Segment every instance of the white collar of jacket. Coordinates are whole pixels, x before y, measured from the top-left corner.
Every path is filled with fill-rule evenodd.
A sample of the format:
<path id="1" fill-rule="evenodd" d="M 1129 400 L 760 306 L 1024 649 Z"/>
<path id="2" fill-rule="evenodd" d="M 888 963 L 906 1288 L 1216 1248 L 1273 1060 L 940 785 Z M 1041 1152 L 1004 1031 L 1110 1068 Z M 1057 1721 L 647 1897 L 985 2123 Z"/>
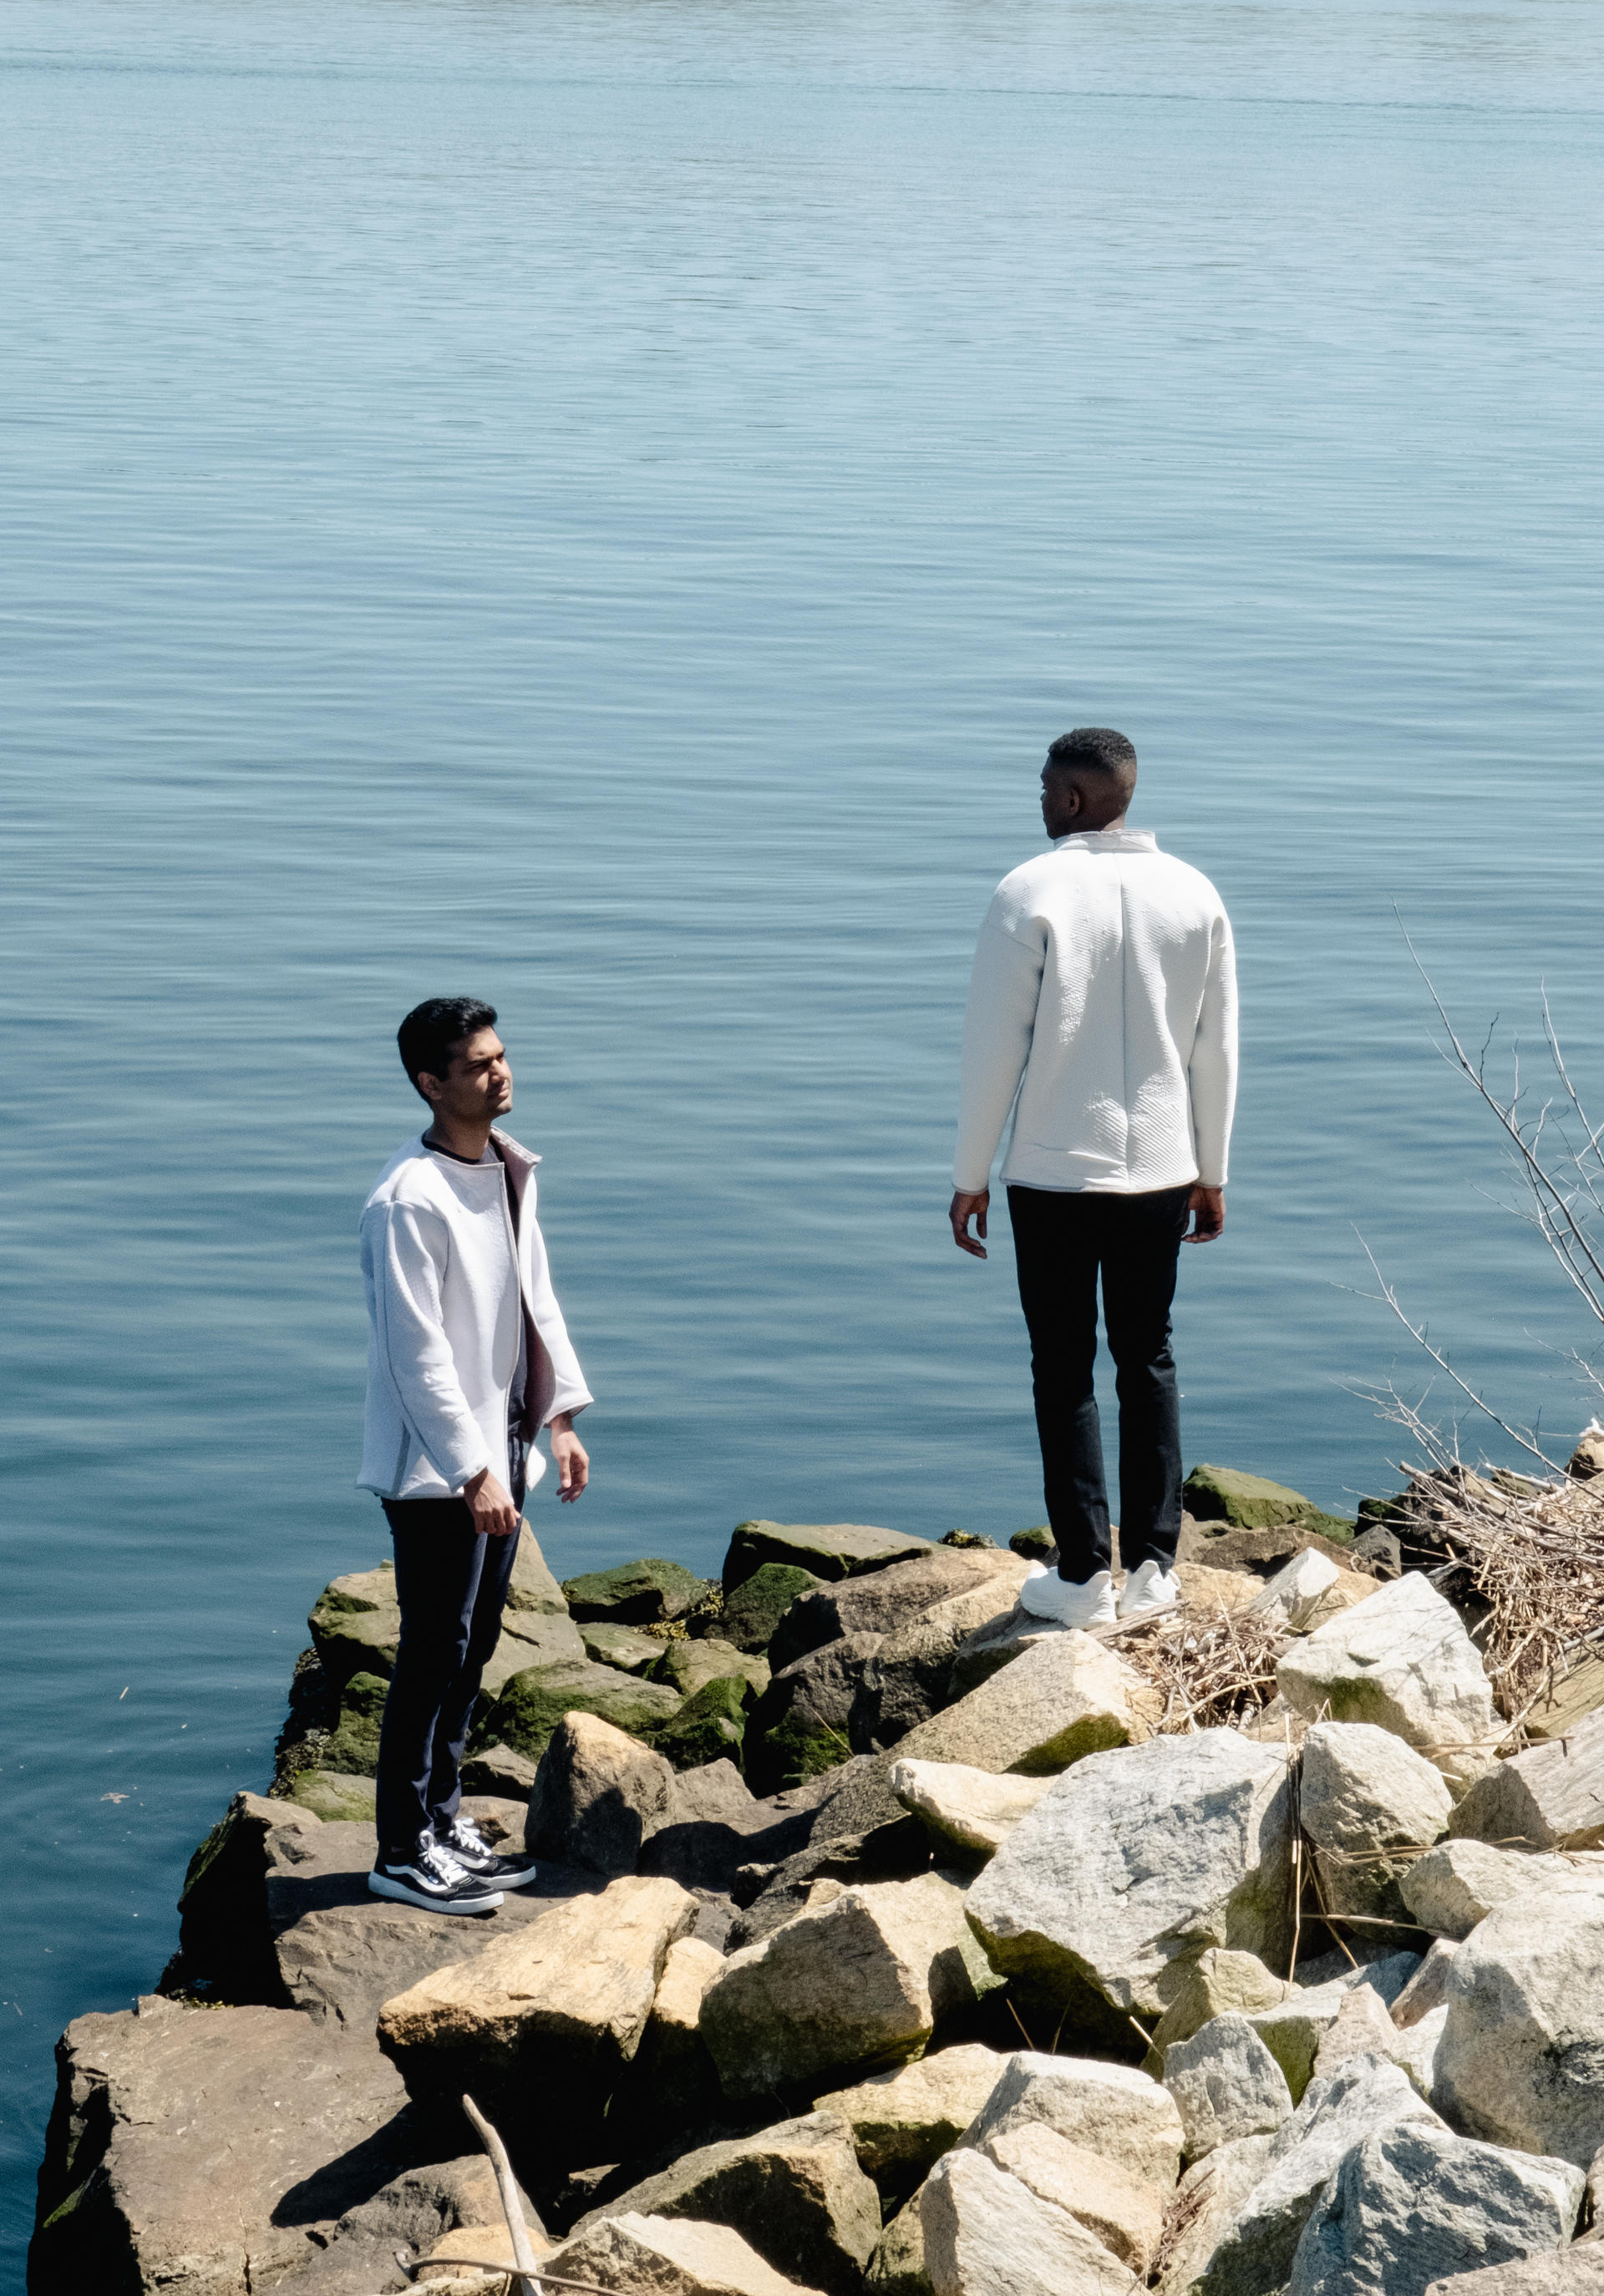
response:
<path id="1" fill-rule="evenodd" d="M 1147 830 L 1132 830 L 1123 827 L 1069 833 L 1052 841 L 1050 849 L 1057 851 L 1077 849 L 1098 852 L 1155 852 L 1158 850 L 1155 832 Z"/>
<path id="2" fill-rule="evenodd" d="M 496 1128 L 492 1128 L 490 1140 L 501 1160 L 527 1171 L 539 1165 L 542 1160 L 539 1154 L 527 1149 L 512 1136 Z M 420 1133 L 414 1145 L 417 1151 L 425 1153 L 440 1153 L 447 1161 L 465 1169 L 491 1168 L 482 1165 L 476 1167 L 446 1151 L 439 1150 Z"/>

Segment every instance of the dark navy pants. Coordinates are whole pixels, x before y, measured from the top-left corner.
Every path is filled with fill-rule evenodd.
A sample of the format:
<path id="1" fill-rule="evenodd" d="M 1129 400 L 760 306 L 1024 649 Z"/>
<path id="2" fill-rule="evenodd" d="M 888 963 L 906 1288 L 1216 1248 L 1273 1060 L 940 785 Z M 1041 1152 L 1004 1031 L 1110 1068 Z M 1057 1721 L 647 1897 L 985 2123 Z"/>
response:
<path id="1" fill-rule="evenodd" d="M 382 1502 L 393 1538 L 401 1629 L 397 1661 L 383 1710 L 378 1767 L 376 1818 L 381 1857 L 409 1856 L 421 1834 L 449 1825 L 461 1802 L 460 1764 L 484 1666 L 496 1647 L 519 1534 L 497 1538 L 475 1532 L 470 1509 L 462 1499 Z"/>
<path id="2" fill-rule="evenodd" d="M 1188 1223 L 1190 1186 L 1139 1194 L 1053 1192 L 1013 1185 L 1008 1190 L 1020 1295 L 1031 1338 L 1034 1404 L 1043 1464 L 1045 1503 L 1059 1553 L 1059 1575 L 1080 1584 L 1111 1564 L 1111 1538 L 1099 1419 L 1093 1382 L 1100 1274 L 1104 1322 L 1119 1398 L 1120 1556 L 1127 1571 L 1149 1559 L 1171 1566 L 1179 1538 L 1182 1477 L 1177 1380 L 1169 1339 L 1180 1244 Z"/>

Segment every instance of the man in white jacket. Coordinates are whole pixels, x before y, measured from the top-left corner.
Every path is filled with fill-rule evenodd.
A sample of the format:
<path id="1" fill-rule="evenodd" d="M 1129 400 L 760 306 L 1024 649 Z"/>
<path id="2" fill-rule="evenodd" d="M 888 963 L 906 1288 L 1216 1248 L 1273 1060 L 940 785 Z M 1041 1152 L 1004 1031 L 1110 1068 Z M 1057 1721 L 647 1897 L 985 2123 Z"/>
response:
<path id="1" fill-rule="evenodd" d="M 361 1257 L 371 1327 L 361 1485 L 380 1496 L 392 1533 L 402 1632 L 382 1724 L 377 1785 L 378 1859 L 369 1882 L 374 1894 L 457 1915 L 488 1911 L 535 1874 L 528 1859 L 499 1857 L 460 1812 L 460 1762 L 484 1665 L 495 1647 L 519 1538 L 524 1489 L 545 1472 L 534 1439 L 547 1427 L 563 1501 L 576 1501 L 588 1482 L 588 1456 L 573 1430 L 573 1415 L 591 1401 L 554 1293 L 536 1214 L 535 1157 L 495 1125 L 512 1106 L 512 1077 L 492 1007 L 475 999 L 430 999 L 406 1017 L 397 1037 L 406 1070 L 432 1119 L 385 1167 L 361 1215 Z"/>
<path id="2" fill-rule="evenodd" d="M 1222 1234 L 1237 1062 L 1236 990 L 1231 930 L 1217 892 L 1205 877 L 1124 824 L 1138 768 L 1132 744 L 1111 728 L 1079 728 L 1052 743 L 1042 774 L 1042 816 L 1052 847 L 1002 880 L 980 933 L 966 1020 L 951 1229 L 959 1249 L 983 1259 L 991 1164 L 1011 1110 L 1015 1123 L 1005 1166 L 1021 1299 L 1027 1323 L 1047 1507 L 1059 1555 L 1057 1575 L 1037 1566 L 1020 1599 L 1033 1614 L 1085 1627 L 1170 1606 L 1180 1595 L 1173 1568 L 1180 1517 L 1181 1456 L 1170 1317 L 1181 1241 L 1207 1242 Z M 1116 1608 L 1112 1585 L 1110 1527 L 1094 1381 L 1098 1277 L 1120 1407 L 1121 1551 L 1127 1575 Z"/>

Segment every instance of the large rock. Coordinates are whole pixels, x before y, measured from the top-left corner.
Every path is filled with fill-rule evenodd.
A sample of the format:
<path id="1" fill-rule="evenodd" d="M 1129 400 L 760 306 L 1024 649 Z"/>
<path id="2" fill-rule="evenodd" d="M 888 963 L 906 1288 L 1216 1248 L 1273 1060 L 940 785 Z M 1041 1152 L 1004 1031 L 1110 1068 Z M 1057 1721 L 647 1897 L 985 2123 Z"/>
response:
<path id="1" fill-rule="evenodd" d="M 1408 1922 L 1400 1884 L 1411 1869 L 1410 1854 L 1438 1840 L 1453 1812 L 1452 1795 L 1441 1772 L 1394 1734 L 1366 1723 L 1320 1722 L 1310 1726 L 1304 1742 L 1298 1809 L 1304 1830 L 1314 1845 L 1324 1908 L 1378 1925 Z"/>
<path id="2" fill-rule="evenodd" d="M 729 1948 L 734 1951 L 761 1942 L 806 1908 L 816 1908 L 849 1886 L 903 1881 L 929 1873 L 934 1861 L 927 1833 L 917 1819 L 901 1815 L 895 1821 L 845 1838 L 834 1836 L 814 1842 L 774 1867 L 757 1862 L 738 1870 L 733 1890 L 737 1900 L 753 1897 L 732 1927 Z"/>
<path id="3" fill-rule="evenodd" d="M 1145 2279 L 1162 2236 L 1167 2193 L 1140 2181 L 1107 2156 L 1068 2142 L 1042 2123 L 1023 2125 L 990 2138 L 981 2149 L 987 2159 L 1024 2185 L 1033 2194 L 1070 2214 L 1134 2274 Z"/>
<path id="4" fill-rule="evenodd" d="M 384 2004 L 377 2020 L 380 2043 L 399 2065 L 411 2092 L 431 2096 L 473 2094 L 494 2119 L 499 2109 L 519 2122 L 552 2120 L 577 2144 L 584 2140 L 586 2119 L 618 2088 L 642 2041 L 670 1944 L 692 1929 L 697 1900 L 667 1879 L 633 1877 L 614 1881 L 601 1893 L 562 1902 L 467 1960 L 446 1966 Z"/>
<path id="5" fill-rule="evenodd" d="M 1438 2101 L 1455 2126 L 1472 2136 L 1587 2165 L 1604 2141 L 1604 1893 L 1588 1875 L 1577 1875 L 1567 1888 L 1554 1880 L 1494 1907 L 1460 1947 L 1447 1977 L 1448 2017 L 1436 2060 Z"/>
<path id="6" fill-rule="evenodd" d="M 595 1714 L 631 1735 L 642 1736 L 670 1721 L 682 1702 L 671 1688 L 621 1673 L 613 1668 L 580 1660 L 556 1664 L 531 1666 L 510 1677 L 473 1729 L 473 1745 L 503 1744 L 538 1760 L 566 1713 L 578 1710 Z"/>
<path id="7" fill-rule="evenodd" d="M 701 2029 L 728 2093 L 736 2098 L 809 2085 L 817 2092 L 832 2074 L 890 2067 L 920 2054 L 938 2029 L 967 2013 L 995 1982 L 965 1924 L 963 1890 L 945 1876 L 927 1873 L 913 1880 L 848 1888 L 820 1907 L 802 1912 L 766 1939 L 733 1954 L 703 1997 Z"/>
<path id="8" fill-rule="evenodd" d="M 1582 2171 L 1562 2161 L 1534 2158 L 1488 2144 L 1464 2142 L 1444 2128 L 1406 2125 L 1370 2136 L 1344 2157 L 1304 2227 L 1290 2275 L 1289 2296 L 1421 2296 L 1432 2282 L 1455 2273 L 1557 2250 L 1571 2237 L 1584 2182 Z"/>
<path id="9" fill-rule="evenodd" d="M 723 1568 L 723 1585 L 727 1598 L 765 1564 L 777 1563 L 802 1567 L 818 1579 L 832 1582 L 881 1570 L 892 1564 L 922 1557 L 932 1551 L 932 1543 L 881 1528 L 850 1524 L 812 1525 L 784 1524 L 754 1519 L 736 1527 Z"/>
<path id="10" fill-rule="evenodd" d="M 894 2071 L 877 2075 L 859 2085 L 818 2097 L 817 2111 L 838 2114 L 851 2128 L 860 2165 L 885 2192 L 910 2192 L 982 2112 L 1009 2060 L 1002 2054 L 979 2044 L 960 2044 L 935 2052 Z"/>
<path id="11" fill-rule="evenodd" d="M 890 1772 L 891 1788 L 906 1808 L 922 1820 L 938 1844 L 956 1849 L 969 1861 L 991 1857 L 1053 1783 L 1049 1775 L 998 1775 L 961 1764 L 900 1759 Z"/>
<path id="12" fill-rule="evenodd" d="M 1015 2129 L 1041 2124 L 1070 2144 L 1107 2156 L 1141 2182 L 1167 2190 L 1175 2185 L 1185 2136 L 1177 2106 L 1164 2088 L 1129 2065 L 1017 2051 L 1008 2060 L 984 2106 L 960 2140 L 965 2147 L 983 2146 Z"/>
<path id="13" fill-rule="evenodd" d="M 946 1710 L 917 1727 L 899 1742 L 898 1754 L 904 1759 L 957 1763 L 992 1772 L 1049 1775 L 1063 1771 L 1086 1756 L 1144 1739 L 1156 1721 L 1161 1702 L 1156 1693 L 1106 1646 L 1083 1632 L 1071 1631 L 1045 1636 Z"/>
<path id="14" fill-rule="evenodd" d="M 925 2261 L 924 2233 L 917 2195 L 886 2225 L 864 2277 L 865 2296 L 934 2296 Z"/>
<path id="15" fill-rule="evenodd" d="M 827 1586 L 793 1602 L 777 1628 L 769 1652 L 776 1669 L 846 1635 L 868 1632 L 889 1636 L 939 1603 L 991 1585 L 996 1607 L 1008 1610 L 1029 1568 L 1017 1557 L 1004 1552 L 931 1546 L 911 1559 Z"/>
<path id="16" fill-rule="evenodd" d="M 1313 2075 L 1317 2079 L 1331 2075 L 1351 2060 L 1371 2055 L 1398 2061 L 1399 2034 L 1378 1995 L 1367 1984 L 1349 1989 L 1334 2021 L 1321 2038 L 1314 2061 Z"/>
<path id="17" fill-rule="evenodd" d="M 80 2289 L 162 2289 L 195 2296 L 248 2296 L 313 2264 L 346 2214 L 372 2201 L 392 2179 L 430 2155 L 395 2071 L 373 2045 L 289 2011 L 254 2006 L 200 2010 L 151 1997 L 132 2012 L 83 2016 L 69 2027 L 58 2048 L 59 2086 L 47 2137 L 29 2284 L 43 2296 Z"/>
<path id="18" fill-rule="evenodd" d="M 376 1781 L 371 1777 L 314 1768 L 297 1773 L 292 1780 L 287 1799 L 325 1821 L 374 1824 L 376 1811 Z"/>
<path id="19" fill-rule="evenodd" d="M 1019 1557 L 991 1558 L 1015 1565 L 1012 1572 L 999 1569 L 936 1603 L 890 1633 L 866 1667 L 849 1721 L 849 1736 L 856 1750 L 883 1751 L 975 1685 L 953 1679 L 958 1656 L 975 1635 L 1017 1615 L 1016 1594 L 1028 1568 Z M 851 1584 L 873 1586 L 873 1579 Z"/>
<path id="20" fill-rule="evenodd" d="M 1221 2145 L 1246 2137 L 1274 2133 L 1293 2112 L 1293 2101 L 1282 2070 L 1252 2025 L 1240 2015 L 1222 2015 L 1212 2021 L 1189 2039 L 1171 2046 L 1164 2059 L 1164 2086 L 1177 2104 L 1184 2129 L 1186 2156 L 1195 2162 Z"/>
<path id="21" fill-rule="evenodd" d="M 180 1943 L 187 1981 L 210 1980 L 226 1999 L 286 2005 L 266 1915 L 266 1875 L 281 1845 L 320 1840 L 324 1820 L 296 1804 L 240 1792 L 191 1857 L 179 1900 Z"/>
<path id="22" fill-rule="evenodd" d="M 679 1771 L 694 1770 L 714 1763 L 732 1763 L 743 1758 L 752 1689 L 746 1677 L 723 1677 L 711 1678 L 687 1697 L 669 1721 L 652 1733 L 652 1744 Z"/>
<path id="23" fill-rule="evenodd" d="M 1512 2263 L 1489 2267 L 1433 2282 L 1425 2296 L 1604 2296 L 1604 2244 L 1578 2243 L 1559 2251 Z"/>
<path id="24" fill-rule="evenodd" d="M 1476 1840 L 1450 1839 L 1441 1841 L 1410 1867 L 1400 1884 L 1402 1899 L 1413 1919 L 1436 1937 L 1462 1941 L 1497 1905 L 1551 1884 L 1568 1890 L 1591 1869 L 1604 1882 L 1604 1860 L 1583 1867 L 1567 1859 L 1499 1848 Z"/>
<path id="25" fill-rule="evenodd" d="M 650 1671 L 650 1678 L 670 1686 L 687 1699 L 715 1680 L 738 1680 L 756 1697 L 761 1695 L 772 1677 L 772 1665 L 760 1654 L 748 1653 L 723 1637 L 709 1636 L 699 1639 L 686 1638 L 656 1644 L 657 1655 Z"/>
<path id="26" fill-rule="evenodd" d="M 1420 2122 L 1440 2130 L 1444 2126 L 1397 2065 L 1361 2058 L 1328 2079 L 1313 2082 L 1299 2108 L 1272 2139 L 1263 2171 L 1222 2234 L 1194 2284 L 1199 2296 L 1269 2296 L 1285 2287 L 1304 2228 L 1332 2173 L 1347 2152 L 1367 2137 L 1396 2126 Z"/>
<path id="27" fill-rule="evenodd" d="M 942 2158 L 924 2186 L 919 2201 L 926 2269 L 937 2296 L 1129 2296 L 1140 2284 L 1098 2238 L 1065 2210 L 1037 2196 L 1027 2185 L 978 2151 L 957 2151 Z"/>
<path id="28" fill-rule="evenodd" d="M 341 1690 L 338 1714 L 333 1732 L 319 1748 L 319 1766 L 330 1773 L 376 1775 L 382 1714 L 388 1690 L 388 1678 L 364 1670 L 350 1676 Z"/>
<path id="29" fill-rule="evenodd" d="M 694 2151 L 580 2221 L 580 2236 L 605 2217 L 632 2214 L 725 2225 L 734 2227 L 775 2270 L 833 2296 L 858 2296 L 862 2272 L 880 2237 L 880 2207 L 876 2187 L 858 2165 L 849 2126 L 838 2116 L 821 2111 L 744 2136 L 713 2144 Z"/>
<path id="30" fill-rule="evenodd" d="M 662 1659 L 666 1645 L 661 1638 L 633 1627 L 603 1620 L 581 1623 L 578 1629 L 585 1657 L 596 1663 L 609 1665 L 625 1672 L 644 1677 L 650 1675 Z"/>
<path id="31" fill-rule="evenodd" d="M 771 1562 L 763 1564 L 732 1590 L 727 1587 L 724 1606 L 719 1623 L 721 1636 L 746 1653 L 766 1652 L 780 1622 L 792 1603 L 824 1583 L 817 1574 L 790 1562 Z"/>
<path id="32" fill-rule="evenodd" d="M 661 2143 L 661 2127 L 693 2128 L 712 2118 L 718 2107 L 718 2079 L 699 2030 L 702 1997 L 723 1966 L 723 1954 L 703 1939 L 689 1934 L 670 1945 L 637 2055 L 638 2091 L 650 2122 L 644 2137 L 651 2148 Z"/>
<path id="33" fill-rule="evenodd" d="M 1276 1623 L 1293 1634 L 1306 1634 L 1378 1591 L 1383 1580 L 1363 1571 L 1344 1569 L 1319 1548 L 1304 1547 L 1270 1578 L 1248 1606 L 1254 1613 Z"/>
<path id="34" fill-rule="evenodd" d="M 1411 1571 L 1290 1646 L 1278 1667 L 1278 1691 L 1295 1711 L 1315 1719 L 1327 1709 L 1336 1721 L 1372 1724 L 1405 1740 L 1453 1779 L 1477 1775 L 1500 1727 L 1481 1659 L 1456 1611 L 1420 1573 Z"/>
<path id="35" fill-rule="evenodd" d="M 1268 2136 L 1256 2136 L 1222 2145 L 1188 2170 L 1170 2202 L 1161 2246 L 1161 2266 L 1152 2283 L 1160 2296 L 1181 2296 L 1206 2268 L 1215 2248 L 1235 2222 L 1238 2211 L 1263 2172 L 1273 2141 Z"/>
<path id="36" fill-rule="evenodd" d="M 616 2212 L 602 2218 L 544 2259 L 542 2271 L 629 2296 L 817 2296 L 817 2291 L 801 2290 L 766 2262 L 739 2233 L 726 2225 Z"/>
<path id="37" fill-rule="evenodd" d="M 1168 2003 L 1152 2038 L 1160 2059 L 1173 2043 L 1189 2039 L 1213 2019 L 1225 2014 L 1243 2014 L 1275 2007 L 1295 1990 L 1290 1980 L 1274 1975 L 1254 1954 L 1212 1947 L 1192 1962 L 1179 1965 Z"/>
<path id="38" fill-rule="evenodd" d="M 644 1841 L 669 1819 L 675 1773 L 667 1760 L 597 1716 L 577 1710 L 564 1716 L 543 1752 L 529 1800 L 524 1839 L 529 1849 L 613 1877 L 634 1873 Z"/>
<path id="39" fill-rule="evenodd" d="M 879 1646 L 880 1636 L 868 1633 L 845 1636 L 780 1668 L 750 1712 L 746 1726 L 745 1771 L 753 1790 L 761 1794 L 783 1790 L 846 1760 L 851 1751 L 846 1727 L 864 1664 Z"/>
<path id="40" fill-rule="evenodd" d="M 461 1774 L 465 1793 L 486 1794 L 526 1801 L 539 1769 L 538 1760 L 498 1743 L 464 1760 Z"/>
<path id="41" fill-rule="evenodd" d="M 645 1841 L 637 1871 L 667 1874 L 688 1888 L 728 1894 L 738 1871 L 755 1859 L 777 1864 L 806 1845 L 818 1815 L 805 1791 L 761 1801 L 751 1793 L 732 1760 L 724 1758 L 675 1774 L 668 1821 Z"/>
<path id="42" fill-rule="evenodd" d="M 675 1620 L 707 1599 L 708 1584 L 676 1562 L 650 1557 L 583 1574 L 563 1583 L 562 1593 L 576 1622 L 604 1621 L 617 1625 L 637 1627 Z"/>
<path id="43" fill-rule="evenodd" d="M 1452 1833 L 1506 1848 L 1545 1851 L 1589 1850 L 1604 1842 L 1604 1712 L 1582 1717 L 1564 1737 L 1501 1760 L 1471 1785 L 1453 1817 Z"/>
<path id="44" fill-rule="evenodd" d="M 1265 1528 L 1295 1522 L 1340 1538 L 1353 1534 L 1353 1521 L 1327 1514 L 1304 1495 L 1271 1480 L 1240 1471 L 1202 1464 L 1193 1469 L 1183 1485 L 1183 1505 L 1199 1524 L 1222 1521 L 1235 1528 Z"/>
<path id="45" fill-rule="evenodd" d="M 1213 1946 L 1252 1952 L 1271 1966 L 1285 1967 L 1290 1939 L 1291 1811 L 1285 1753 L 1220 1728 L 1089 1756 L 1062 1777 L 1005 1842 L 969 1891 L 969 1918 L 997 1967 L 1047 2001 L 1089 2016 L 1098 1997 L 1124 2015 L 1158 2017 L 1180 1981 L 1179 1968 Z"/>

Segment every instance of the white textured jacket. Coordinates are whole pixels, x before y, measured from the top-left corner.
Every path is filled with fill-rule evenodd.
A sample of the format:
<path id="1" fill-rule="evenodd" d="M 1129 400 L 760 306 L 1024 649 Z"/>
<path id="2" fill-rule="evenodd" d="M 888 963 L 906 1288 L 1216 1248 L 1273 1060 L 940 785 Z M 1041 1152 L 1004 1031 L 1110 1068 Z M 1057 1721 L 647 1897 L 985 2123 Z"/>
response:
<path id="1" fill-rule="evenodd" d="M 1232 935 L 1219 894 L 1198 871 L 1158 849 L 1152 832 L 1125 829 L 1072 833 L 1008 875 L 998 888 L 979 937 L 964 1033 L 955 1187 L 968 1193 L 983 1193 L 1011 1107 L 1016 1113 L 1003 1180 L 1046 1190 L 1139 1193 L 1198 1183 L 1224 1185 L 1236 1086 L 1237 1004 Z"/>
<path id="2" fill-rule="evenodd" d="M 552 1287 L 536 1211 L 535 1156 L 503 1132 L 491 1133 L 499 1160 L 473 1166 L 433 1152 L 415 1137 L 387 1165 L 363 1209 L 359 1244 L 371 1325 L 361 1486 L 385 1497 L 412 1499 L 456 1495 L 481 1467 L 506 1480 L 510 1431 L 530 1441 L 558 1413 L 580 1410 L 593 1399 L 585 1384 Z M 527 1362 L 520 1423 L 509 1431 L 509 1401 L 521 1352 Z M 527 1475 L 531 1485 L 545 1472 L 545 1457 L 531 1449 Z M 516 1237 L 506 1193 L 509 1177 L 520 1207 Z"/>

